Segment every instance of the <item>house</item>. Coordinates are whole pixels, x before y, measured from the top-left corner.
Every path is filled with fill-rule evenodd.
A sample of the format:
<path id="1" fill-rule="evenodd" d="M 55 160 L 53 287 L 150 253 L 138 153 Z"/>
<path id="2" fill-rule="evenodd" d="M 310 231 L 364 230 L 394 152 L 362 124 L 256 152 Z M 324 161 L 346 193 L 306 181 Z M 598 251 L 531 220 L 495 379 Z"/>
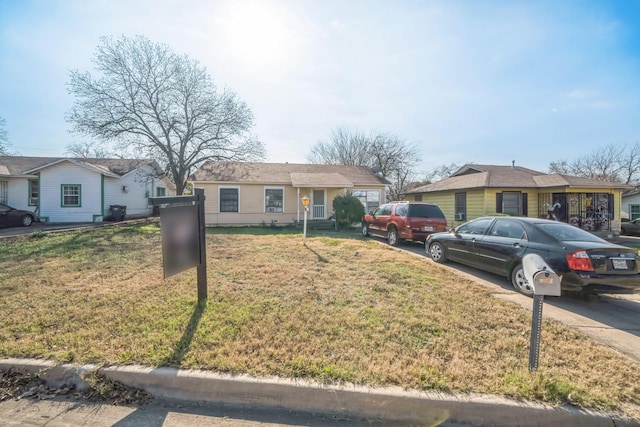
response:
<path id="1" fill-rule="evenodd" d="M 174 185 L 165 177 L 161 177 L 161 170 L 155 161 L 131 159 L 89 159 L 42 157 L 0 156 L 0 201 L 18 209 L 26 209 L 36 212 L 42 222 L 101 222 L 110 215 L 110 206 L 117 205 L 126 206 L 126 217 L 141 217 L 151 215 L 153 206 L 148 205 L 148 197 L 170 195 L 174 194 Z"/>
<path id="2" fill-rule="evenodd" d="M 486 215 L 503 214 L 554 219 L 572 224 L 590 231 L 620 231 L 621 198 L 623 191 L 630 187 L 626 185 L 558 174 L 549 174 L 514 165 L 510 166 L 466 164 L 448 178 L 437 182 L 416 188 L 406 193 L 407 199 L 435 203 L 443 210 L 451 226 L 456 226 L 465 221 Z"/>
<path id="3" fill-rule="evenodd" d="M 199 168 L 190 178 L 194 186 L 204 188 L 206 200 L 205 207 L 206 224 L 213 226 L 276 224 L 280 225 L 296 223 L 302 219 L 304 210 L 301 200 L 304 196 L 310 197 L 309 220 L 326 220 L 332 216 L 332 203 L 335 196 L 350 192 L 361 200 L 366 209 L 373 209 L 385 200 L 388 181 L 367 167 L 354 166 L 279 163 L 211 162 Z"/>
<path id="4" fill-rule="evenodd" d="M 628 215 L 628 219 L 632 220 L 640 218 L 640 189 L 634 189 L 626 191 L 622 194 L 622 211 Z"/>

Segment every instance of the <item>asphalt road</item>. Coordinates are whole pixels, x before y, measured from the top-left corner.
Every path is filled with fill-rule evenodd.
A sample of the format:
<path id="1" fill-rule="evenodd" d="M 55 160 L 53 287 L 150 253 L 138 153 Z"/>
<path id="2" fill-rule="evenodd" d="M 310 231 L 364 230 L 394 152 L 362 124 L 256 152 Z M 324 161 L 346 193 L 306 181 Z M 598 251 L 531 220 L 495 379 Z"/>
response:
<path id="1" fill-rule="evenodd" d="M 587 297 L 573 294 L 559 297 L 545 297 L 543 311 L 543 318 L 551 318 L 581 331 L 592 338 L 617 350 L 635 361 L 640 362 L 640 294 L 622 295 L 603 295 Z M 496 297 L 511 301 L 529 310 L 533 309 L 533 300 L 515 291 L 507 278 L 499 276 L 459 264 L 449 262 L 445 264 L 438 264 L 455 272 L 488 288 Z M 425 253 L 423 245 L 414 243 L 403 243 L 398 248 L 424 258 L 429 262 L 433 262 Z M 640 237 L 616 237 L 618 244 L 630 244 L 634 246 L 640 246 Z"/>

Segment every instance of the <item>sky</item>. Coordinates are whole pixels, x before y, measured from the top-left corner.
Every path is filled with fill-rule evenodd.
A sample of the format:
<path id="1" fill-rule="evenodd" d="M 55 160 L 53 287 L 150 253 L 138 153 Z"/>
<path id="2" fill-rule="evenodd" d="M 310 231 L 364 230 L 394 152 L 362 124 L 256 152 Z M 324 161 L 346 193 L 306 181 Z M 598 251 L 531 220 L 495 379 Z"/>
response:
<path id="1" fill-rule="evenodd" d="M 254 134 L 265 144 L 268 162 L 306 163 L 312 147 L 341 127 L 366 133 L 376 131 L 392 133 L 416 147 L 422 156 L 417 171 L 430 171 L 441 165 L 469 163 L 522 166 L 546 172 L 551 161 L 571 160 L 611 144 L 634 145 L 640 142 L 640 0 L 596 1 L 535 1 L 283 0 L 0 0 L 0 117 L 5 118 L 11 151 L 27 156 L 64 156 L 69 145 L 89 140 L 72 132 L 64 116 L 75 100 L 66 90 L 71 69 L 95 73 L 91 59 L 102 36 L 143 35 L 153 41 L 164 43 L 204 65 L 218 88 L 230 88 L 251 108 L 255 118 Z"/>

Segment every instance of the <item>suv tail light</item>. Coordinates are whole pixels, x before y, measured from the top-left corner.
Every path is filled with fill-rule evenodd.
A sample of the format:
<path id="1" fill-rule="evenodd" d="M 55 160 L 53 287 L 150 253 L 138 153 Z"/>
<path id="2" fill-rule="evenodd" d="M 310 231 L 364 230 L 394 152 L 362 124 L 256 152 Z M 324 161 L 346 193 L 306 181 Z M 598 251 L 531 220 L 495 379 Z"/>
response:
<path id="1" fill-rule="evenodd" d="M 570 269 L 580 271 L 594 271 L 593 265 L 589 256 L 585 250 L 576 250 L 578 251 L 571 252 L 566 255 L 567 264 Z"/>

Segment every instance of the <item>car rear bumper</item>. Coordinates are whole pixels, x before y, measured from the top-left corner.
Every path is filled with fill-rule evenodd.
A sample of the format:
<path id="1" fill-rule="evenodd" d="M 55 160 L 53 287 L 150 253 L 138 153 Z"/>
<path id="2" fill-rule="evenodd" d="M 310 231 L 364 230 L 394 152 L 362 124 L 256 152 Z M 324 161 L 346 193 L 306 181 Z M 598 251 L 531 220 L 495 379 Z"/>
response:
<path id="1" fill-rule="evenodd" d="M 579 273 L 572 272 L 563 274 L 561 284 L 562 290 L 571 291 L 577 291 L 595 293 L 617 293 L 621 294 L 640 293 L 640 274 L 626 275 L 600 275 L 593 273 Z"/>

